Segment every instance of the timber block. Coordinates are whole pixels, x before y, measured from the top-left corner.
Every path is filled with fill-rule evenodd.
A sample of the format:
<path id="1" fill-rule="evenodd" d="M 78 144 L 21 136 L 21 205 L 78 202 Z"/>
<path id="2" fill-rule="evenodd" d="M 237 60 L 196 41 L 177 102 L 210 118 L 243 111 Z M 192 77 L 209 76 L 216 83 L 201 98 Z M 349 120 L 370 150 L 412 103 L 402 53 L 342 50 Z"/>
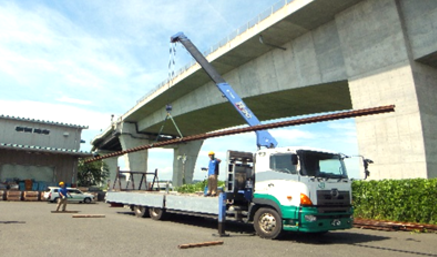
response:
<path id="1" fill-rule="evenodd" d="M 23 200 L 26 201 L 39 201 L 39 192 L 37 191 L 24 191 L 23 194 Z"/>
<path id="2" fill-rule="evenodd" d="M 11 201 L 21 201 L 22 196 L 22 192 L 21 191 L 9 190 L 6 193 L 6 200 Z"/>

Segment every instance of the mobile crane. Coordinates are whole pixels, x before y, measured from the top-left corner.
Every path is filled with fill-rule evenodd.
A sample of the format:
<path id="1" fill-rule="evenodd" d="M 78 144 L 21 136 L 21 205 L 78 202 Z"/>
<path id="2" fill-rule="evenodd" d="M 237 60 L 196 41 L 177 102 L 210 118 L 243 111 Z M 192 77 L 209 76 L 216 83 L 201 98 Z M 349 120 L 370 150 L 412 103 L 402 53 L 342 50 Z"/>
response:
<path id="1" fill-rule="evenodd" d="M 181 32 L 180 32 L 171 37 L 171 43 L 180 42 L 200 65 L 222 93 L 245 120 L 249 126 L 253 126 L 261 124 L 257 117 L 253 113 L 233 89 L 220 75 L 201 53 L 193 43 Z M 268 131 L 264 130 L 256 131 L 257 139 L 257 144 L 258 148 L 263 146 L 269 148 L 273 148 L 277 146 L 277 142 Z"/>
<path id="2" fill-rule="evenodd" d="M 227 163 L 225 188 L 219 198 L 180 194 L 172 191 L 158 192 L 134 191 L 127 192 L 113 191 L 107 192 L 106 201 L 110 203 L 119 203 L 131 206 L 138 217 L 150 216 L 153 220 L 159 220 L 163 218 L 166 212 L 191 214 L 197 216 L 217 217 L 219 223 L 219 232 L 223 234 L 222 221 L 226 220 L 235 220 L 248 223 L 253 223 L 255 230 L 260 237 L 272 239 L 277 238 L 285 231 L 316 233 L 324 233 L 331 230 L 348 229 L 353 226 L 353 209 L 351 203 L 351 181 L 348 177 L 344 160 L 347 156 L 343 154 L 319 149 L 291 147 L 276 148 L 277 142 L 268 131 L 256 131 L 258 150 L 254 153 L 228 150 L 227 155 Z M 220 75 L 184 34 L 180 32 L 171 37 L 171 42 L 178 42 L 183 45 L 216 84 L 218 88 L 251 127 L 261 123 L 233 89 Z"/>

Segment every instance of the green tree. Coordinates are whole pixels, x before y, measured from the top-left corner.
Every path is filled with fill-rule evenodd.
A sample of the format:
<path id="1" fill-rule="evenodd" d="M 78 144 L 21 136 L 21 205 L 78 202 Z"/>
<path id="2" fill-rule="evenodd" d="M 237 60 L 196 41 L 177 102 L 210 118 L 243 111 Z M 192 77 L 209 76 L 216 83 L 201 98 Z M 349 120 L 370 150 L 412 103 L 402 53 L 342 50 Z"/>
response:
<path id="1" fill-rule="evenodd" d="M 78 168 L 78 185 L 80 186 L 87 187 L 100 184 L 101 183 L 105 183 L 105 181 L 109 176 L 109 169 L 107 165 L 101 160 L 87 163 L 85 163 L 83 159 L 79 159 Z"/>

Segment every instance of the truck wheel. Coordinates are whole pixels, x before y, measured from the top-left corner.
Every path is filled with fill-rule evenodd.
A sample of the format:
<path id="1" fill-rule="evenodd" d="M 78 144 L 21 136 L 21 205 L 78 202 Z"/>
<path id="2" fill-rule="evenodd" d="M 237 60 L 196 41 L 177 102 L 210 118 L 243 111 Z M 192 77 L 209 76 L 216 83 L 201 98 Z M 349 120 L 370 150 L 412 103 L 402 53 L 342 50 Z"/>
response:
<path id="1" fill-rule="evenodd" d="M 148 209 L 146 206 L 137 206 L 137 205 L 133 207 L 133 209 L 134 213 L 137 218 L 142 218 L 147 217 L 149 216 Z"/>
<path id="2" fill-rule="evenodd" d="M 165 210 L 160 208 L 156 208 L 150 207 L 149 210 L 149 214 L 151 218 L 151 219 L 156 220 L 160 220 L 164 219 L 165 215 Z"/>
<path id="3" fill-rule="evenodd" d="M 279 215 L 274 209 L 268 208 L 261 208 L 255 213 L 254 220 L 254 228 L 257 233 L 261 238 L 274 239 L 278 238 L 282 231 L 282 219 Z"/>

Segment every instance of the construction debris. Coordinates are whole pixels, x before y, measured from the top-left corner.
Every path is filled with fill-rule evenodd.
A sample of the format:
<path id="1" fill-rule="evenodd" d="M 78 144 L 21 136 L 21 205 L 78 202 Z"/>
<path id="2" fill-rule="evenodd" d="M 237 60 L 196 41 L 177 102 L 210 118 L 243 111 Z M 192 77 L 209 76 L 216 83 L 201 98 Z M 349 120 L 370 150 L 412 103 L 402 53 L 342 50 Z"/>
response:
<path id="1" fill-rule="evenodd" d="M 212 241 L 208 242 L 196 243 L 184 244 L 178 245 L 178 248 L 183 249 L 198 247 L 209 246 L 217 245 L 221 245 L 225 242 L 223 241 Z"/>

